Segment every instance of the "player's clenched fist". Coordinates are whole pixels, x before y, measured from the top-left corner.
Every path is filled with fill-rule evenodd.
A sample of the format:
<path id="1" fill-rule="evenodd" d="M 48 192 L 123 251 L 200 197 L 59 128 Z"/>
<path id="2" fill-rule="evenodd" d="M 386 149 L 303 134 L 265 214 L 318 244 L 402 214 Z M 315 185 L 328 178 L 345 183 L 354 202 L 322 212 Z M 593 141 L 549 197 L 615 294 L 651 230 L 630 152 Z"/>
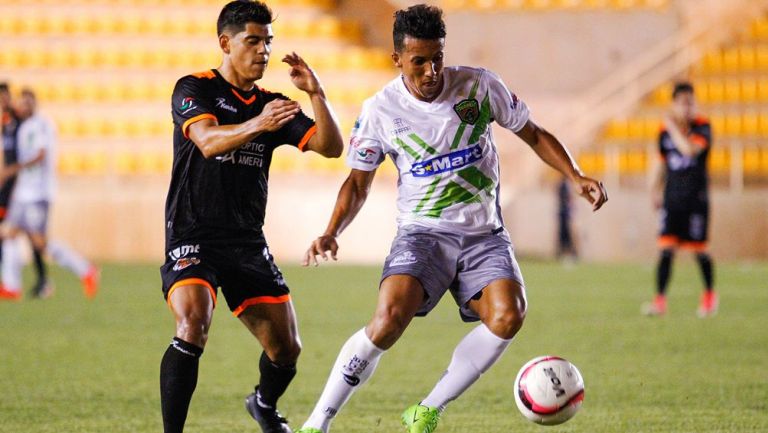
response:
<path id="1" fill-rule="evenodd" d="M 330 256 L 333 260 L 337 260 L 336 256 L 338 249 L 338 245 L 334 236 L 328 235 L 322 235 L 312 242 L 308 250 L 306 251 L 302 265 L 307 267 L 310 263 L 314 266 L 318 266 L 317 256 L 319 255 L 326 261 L 328 260 L 328 256 L 327 252 L 330 252 Z"/>
<path id="2" fill-rule="evenodd" d="M 299 102 L 288 100 L 276 99 L 266 104 L 263 110 L 256 118 L 258 121 L 259 129 L 263 131 L 275 131 L 279 129 L 284 125 L 293 119 L 300 110 Z"/>

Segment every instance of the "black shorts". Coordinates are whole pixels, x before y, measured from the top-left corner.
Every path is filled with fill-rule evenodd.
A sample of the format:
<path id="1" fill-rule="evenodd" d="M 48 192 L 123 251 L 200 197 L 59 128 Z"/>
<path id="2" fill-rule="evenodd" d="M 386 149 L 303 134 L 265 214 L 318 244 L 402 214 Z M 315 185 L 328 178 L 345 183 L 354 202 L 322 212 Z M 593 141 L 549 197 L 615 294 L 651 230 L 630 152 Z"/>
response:
<path id="1" fill-rule="evenodd" d="M 661 227 L 659 239 L 659 246 L 663 248 L 679 246 L 696 248 L 702 248 L 706 246 L 709 220 L 707 209 L 689 210 L 679 210 L 661 209 Z"/>
<path id="2" fill-rule="evenodd" d="M 166 261 L 160 269 L 163 293 L 166 301 L 175 288 L 187 284 L 200 284 L 208 287 L 215 303 L 219 286 L 230 309 L 237 317 L 249 306 L 266 303 L 284 303 L 290 301 L 289 289 L 268 248 L 266 242 L 243 244 L 212 244 L 188 242 L 182 242 L 172 247 L 166 254 Z"/>
<path id="3" fill-rule="evenodd" d="M 11 194 L 12 191 L 15 184 L 15 177 L 9 179 L 4 183 L 0 187 L 0 221 L 3 221 L 7 213 L 7 209 Z"/>

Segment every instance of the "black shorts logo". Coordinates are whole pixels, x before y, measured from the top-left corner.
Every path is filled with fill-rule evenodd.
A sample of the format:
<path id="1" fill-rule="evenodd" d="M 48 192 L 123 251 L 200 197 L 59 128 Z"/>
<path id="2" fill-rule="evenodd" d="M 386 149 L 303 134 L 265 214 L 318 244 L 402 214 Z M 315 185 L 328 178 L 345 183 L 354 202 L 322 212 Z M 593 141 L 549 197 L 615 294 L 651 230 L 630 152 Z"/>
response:
<path id="1" fill-rule="evenodd" d="M 201 260 L 195 257 L 189 258 L 182 258 L 176 261 L 175 265 L 173 267 L 173 271 L 179 271 L 191 266 L 199 264 Z"/>
<path id="2" fill-rule="evenodd" d="M 478 101 L 475 99 L 464 99 L 453 106 L 454 110 L 457 114 L 460 120 L 473 126 L 479 118 L 480 110 Z"/>

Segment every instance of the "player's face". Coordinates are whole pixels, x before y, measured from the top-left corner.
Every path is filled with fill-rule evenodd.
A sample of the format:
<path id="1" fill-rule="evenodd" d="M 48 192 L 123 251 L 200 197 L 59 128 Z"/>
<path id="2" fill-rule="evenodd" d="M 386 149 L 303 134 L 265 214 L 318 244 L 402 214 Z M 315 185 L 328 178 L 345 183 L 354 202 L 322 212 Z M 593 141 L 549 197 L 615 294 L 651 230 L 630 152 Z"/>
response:
<path id="1" fill-rule="evenodd" d="M 694 118 L 696 113 L 696 106 L 694 94 L 690 92 L 680 92 L 675 97 L 673 101 L 673 111 L 676 117 L 683 120 L 689 120 Z"/>
<path id="2" fill-rule="evenodd" d="M 243 31 L 233 35 L 226 32 L 219 38 L 224 52 L 228 55 L 229 61 L 234 70 L 243 81 L 255 81 L 262 78 L 268 64 L 273 36 L 271 25 L 267 24 L 247 23 Z"/>
<path id="3" fill-rule="evenodd" d="M 397 67 L 401 69 L 405 84 L 411 94 L 420 100 L 430 102 L 436 98 L 442 90 L 443 80 L 444 39 L 418 39 L 405 35 L 402 51 L 393 53 L 393 59 Z"/>
<path id="4" fill-rule="evenodd" d="M 3 90 L 1 91 L 0 92 L 0 109 L 5 110 L 9 109 L 10 107 L 11 97 L 10 92 Z"/>
<path id="5" fill-rule="evenodd" d="M 22 94 L 19 100 L 17 108 L 17 112 L 20 117 L 25 119 L 31 116 L 34 112 L 36 103 L 34 97 L 26 94 Z"/>

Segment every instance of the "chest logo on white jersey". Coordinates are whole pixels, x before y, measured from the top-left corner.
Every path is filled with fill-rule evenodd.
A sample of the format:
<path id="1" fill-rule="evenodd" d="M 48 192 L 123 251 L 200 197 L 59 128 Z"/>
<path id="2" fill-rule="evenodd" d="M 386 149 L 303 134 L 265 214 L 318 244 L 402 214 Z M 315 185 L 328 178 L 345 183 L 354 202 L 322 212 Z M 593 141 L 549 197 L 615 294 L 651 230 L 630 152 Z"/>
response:
<path id="1" fill-rule="evenodd" d="M 472 98 L 473 99 L 465 99 L 459 102 L 452 107 L 456 113 L 461 121 L 473 125 L 476 123 L 480 116 L 480 108 L 479 103 L 476 99 Z"/>
<path id="2" fill-rule="evenodd" d="M 405 123 L 402 118 L 395 118 L 393 121 L 393 126 L 392 135 L 398 136 L 411 131 L 411 127 Z"/>
<path id="3" fill-rule="evenodd" d="M 452 152 L 448 154 L 439 156 L 428 160 L 416 162 L 412 165 L 410 172 L 416 177 L 428 177 L 448 171 L 452 171 L 474 163 L 482 158 L 482 150 L 479 144 L 471 147 Z"/>

